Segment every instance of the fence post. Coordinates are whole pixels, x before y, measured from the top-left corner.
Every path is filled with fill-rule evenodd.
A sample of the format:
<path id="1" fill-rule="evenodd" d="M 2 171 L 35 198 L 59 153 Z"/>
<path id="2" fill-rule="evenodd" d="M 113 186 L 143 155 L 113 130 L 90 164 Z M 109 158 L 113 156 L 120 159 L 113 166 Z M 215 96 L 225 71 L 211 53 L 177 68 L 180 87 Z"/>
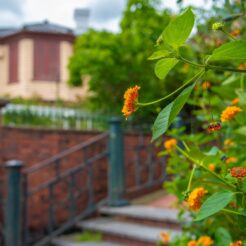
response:
<path id="1" fill-rule="evenodd" d="M 123 206 L 128 204 L 127 200 L 123 199 L 125 188 L 125 177 L 124 154 L 124 148 L 123 135 L 121 125 L 121 119 L 117 117 L 113 117 L 109 122 L 109 165 L 108 170 L 109 168 L 108 179 L 108 202 L 110 206 Z"/>
<path id="2" fill-rule="evenodd" d="M 8 171 L 7 190 L 7 200 L 5 206 L 5 245 L 10 246 L 20 246 L 21 244 L 21 238 L 20 234 L 21 230 L 21 220 L 20 216 L 21 212 L 21 169 L 23 165 L 24 164 L 20 161 L 16 160 L 11 160 L 6 163 L 7 173 Z"/>

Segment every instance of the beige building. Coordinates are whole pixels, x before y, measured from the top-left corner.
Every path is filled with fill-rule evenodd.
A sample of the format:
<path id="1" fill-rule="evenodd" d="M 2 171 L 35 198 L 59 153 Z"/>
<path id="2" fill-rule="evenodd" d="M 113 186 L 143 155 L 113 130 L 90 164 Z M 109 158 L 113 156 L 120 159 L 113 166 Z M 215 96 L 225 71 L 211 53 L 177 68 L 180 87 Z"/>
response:
<path id="1" fill-rule="evenodd" d="M 0 97 L 8 96 L 11 97 L 21 97 L 25 98 L 40 97 L 45 100 L 52 101 L 59 99 L 70 101 L 74 101 L 78 98 L 84 98 L 87 90 L 86 86 L 74 88 L 69 87 L 67 83 L 68 79 L 68 70 L 67 65 L 72 52 L 75 37 L 72 30 L 58 25 L 54 25 L 46 21 L 41 23 L 26 25 L 19 29 L 0 29 Z"/>

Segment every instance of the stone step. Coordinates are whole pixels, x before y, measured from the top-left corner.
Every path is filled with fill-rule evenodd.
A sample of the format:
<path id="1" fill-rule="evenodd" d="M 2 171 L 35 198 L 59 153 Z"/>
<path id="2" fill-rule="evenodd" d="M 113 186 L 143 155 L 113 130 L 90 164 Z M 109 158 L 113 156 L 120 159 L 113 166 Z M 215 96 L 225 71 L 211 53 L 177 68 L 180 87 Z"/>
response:
<path id="1" fill-rule="evenodd" d="M 136 219 L 155 221 L 163 223 L 163 222 L 175 224 L 179 224 L 178 217 L 178 210 L 174 209 L 164 208 L 157 208 L 148 206 L 134 205 L 130 205 L 132 206 L 114 207 L 110 207 L 106 206 L 99 208 L 99 212 L 103 215 L 109 215 L 127 217 L 131 218 Z"/>
<path id="2" fill-rule="evenodd" d="M 96 218 L 91 220 L 83 221 L 78 223 L 78 227 L 84 230 L 97 231 L 102 233 L 106 239 L 119 242 L 124 244 L 133 246 L 134 245 L 156 245 L 156 243 L 160 238 L 160 234 L 163 230 L 170 234 L 171 240 L 175 236 L 180 234 L 180 231 L 176 230 L 168 229 L 161 227 L 156 227 L 139 224 L 121 221 L 111 218 Z"/>

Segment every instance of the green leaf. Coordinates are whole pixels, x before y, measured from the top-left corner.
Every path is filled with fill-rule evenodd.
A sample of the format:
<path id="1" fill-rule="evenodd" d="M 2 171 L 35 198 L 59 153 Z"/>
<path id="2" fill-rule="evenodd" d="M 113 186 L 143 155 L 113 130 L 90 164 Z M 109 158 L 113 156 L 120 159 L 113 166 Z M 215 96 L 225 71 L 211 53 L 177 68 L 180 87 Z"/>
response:
<path id="1" fill-rule="evenodd" d="M 178 62 L 179 61 L 175 58 L 165 58 L 167 59 L 162 59 L 157 62 L 155 66 L 155 72 L 156 76 L 160 79 L 164 79 L 168 73 Z"/>
<path id="2" fill-rule="evenodd" d="M 236 95 L 237 94 L 239 98 L 240 104 L 246 106 L 246 92 L 245 91 L 241 89 L 237 89 L 236 91 Z"/>
<path id="3" fill-rule="evenodd" d="M 196 220 L 197 221 L 204 219 L 218 212 L 228 205 L 228 204 L 232 199 L 234 195 L 235 194 L 229 191 L 220 191 L 222 192 L 218 192 L 209 197 L 203 204 L 200 210 L 197 215 Z"/>
<path id="4" fill-rule="evenodd" d="M 212 91 L 217 93 L 217 94 L 225 99 L 232 100 L 236 97 L 236 93 L 234 92 L 234 88 L 233 88 L 230 86 L 213 86 L 212 89 Z"/>
<path id="5" fill-rule="evenodd" d="M 238 128 L 235 132 L 238 134 L 246 136 L 246 126 L 245 126 Z"/>
<path id="6" fill-rule="evenodd" d="M 205 155 L 210 156 L 215 156 L 220 150 L 217 146 L 213 146 L 209 151 L 205 153 Z"/>
<path id="7" fill-rule="evenodd" d="M 181 110 L 188 99 L 195 85 L 195 83 L 185 89 L 184 89 L 176 99 L 170 103 L 160 112 L 155 121 L 152 130 L 152 141 L 156 139 L 166 132 L 171 123 L 173 122 L 175 118 Z"/>
<path id="8" fill-rule="evenodd" d="M 229 85 L 239 81 L 239 77 L 237 75 L 233 74 L 225 80 L 223 82 L 221 85 Z"/>
<path id="9" fill-rule="evenodd" d="M 170 22 L 163 32 L 162 36 L 164 41 L 175 48 L 179 47 L 180 46 L 186 41 L 190 34 L 192 30 L 194 23 L 195 18 L 193 13 L 191 9 L 189 8 L 175 19 Z"/>
<path id="10" fill-rule="evenodd" d="M 189 156 L 193 158 L 192 159 L 199 161 L 202 161 L 205 157 L 204 153 L 198 148 L 200 147 L 195 146 L 191 148 L 189 152 Z"/>
<path id="11" fill-rule="evenodd" d="M 172 53 L 170 51 L 163 49 L 161 50 L 160 50 L 153 52 L 153 54 L 147 59 L 149 60 L 153 60 L 163 58 L 168 56 Z"/>
<path id="12" fill-rule="evenodd" d="M 231 242 L 232 240 L 231 236 L 228 231 L 224 228 L 222 227 L 220 227 L 216 229 L 215 234 L 216 244 L 217 242 L 218 246 L 228 246 L 228 242 Z"/>
<path id="13" fill-rule="evenodd" d="M 230 42 L 222 45 L 218 48 L 214 49 L 213 53 L 212 54 L 209 59 L 209 61 L 231 60 L 246 60 L 246 41 L 244 40 L 238 40 L 236 41 Z"/>

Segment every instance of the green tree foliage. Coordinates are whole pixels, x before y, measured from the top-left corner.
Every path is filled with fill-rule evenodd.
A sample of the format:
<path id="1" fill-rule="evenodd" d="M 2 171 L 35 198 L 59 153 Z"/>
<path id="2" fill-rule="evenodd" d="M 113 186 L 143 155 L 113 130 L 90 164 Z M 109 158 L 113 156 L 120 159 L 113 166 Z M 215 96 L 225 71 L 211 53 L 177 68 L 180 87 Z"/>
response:
<path id="1" fill-rule="evenodd" d="M 123 100 L 122 96 L 126 88 L 135 84 L 139 85 L 146 92 L 145 99 L 157 98 L 165 92 L 165 85 L 154 74 L 149 68 L 155 64 L 147 59 L 153 51 L 153 47 L 161 32 L 168 23 L 170 18 L 168 11 L 158 11 L 158 1 L 154 0 L 128 0 L 128 2 L 121 21 L 120 32 L 115 34 L 111 32 L 90 30 L 78 38 L 75 43 L 74 52 L 69 64 L 70 77 L 69 82 L 71 85 L 78 86 L 82 83 L 81 77 L 90 75 L 89 88 L 91 92 L 89 99 L 90 105 L 94 110 L 109 113 L 120 113 Z M 146 110 L 145 115 L 151 113 Z M 150 110 L 156 112 L 156 108 Z M 155 91 L 153 88 L 159 88 Z"/>

